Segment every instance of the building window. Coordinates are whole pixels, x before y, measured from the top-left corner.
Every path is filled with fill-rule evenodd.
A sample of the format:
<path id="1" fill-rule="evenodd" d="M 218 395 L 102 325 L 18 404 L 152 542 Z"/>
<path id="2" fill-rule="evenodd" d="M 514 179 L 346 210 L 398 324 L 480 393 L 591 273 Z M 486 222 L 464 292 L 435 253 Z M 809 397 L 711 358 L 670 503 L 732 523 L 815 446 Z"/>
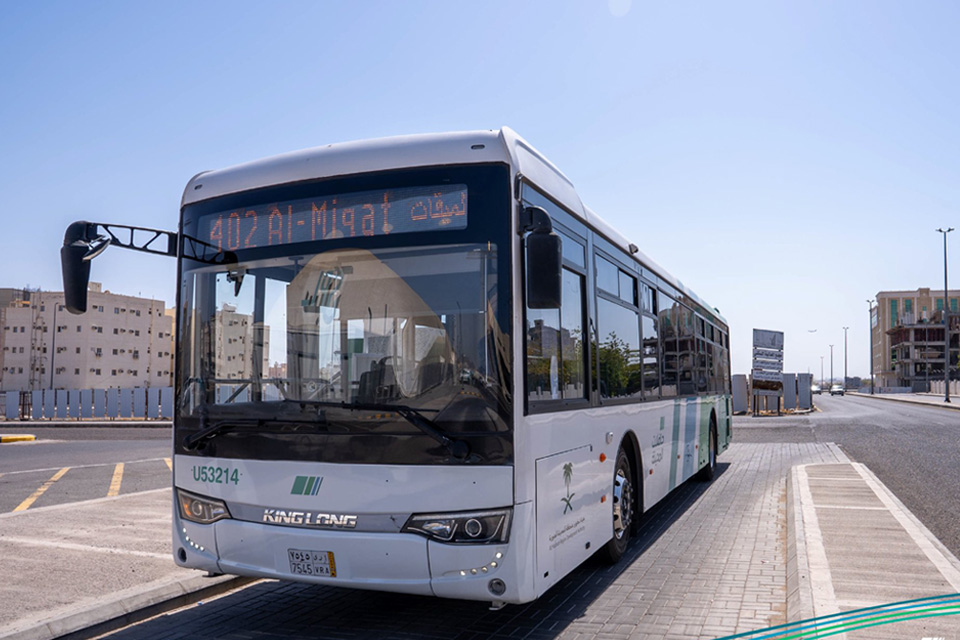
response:
<path id="1" fill-rule="evenodd" d="M 118 335 L 119 333 L 119 331 L 117 327 L 113 328 L 113 333 L 114 335 Z"/>
<path id="2" fill-rule="evenodd" d="M 114 308 L 114 313 L 117 314 L 121 313 L 120 312 L 120 309 L 117 307 Z"/>
<path id="3" fill-rule="evenodd" d="M 890 327 L 895 326 L 899 323 L 898 316 L 898 299 L 890 299 Z"/>
<path id="4" fill-rule="evenodd" d="M 943 303 L 943 298 L 937 298 L 936 301 L 936 310 L 939 311 L 943 311 L 944 306 Z"/>
<path id="5" fill-rule="evenodd" d="M 112 355 L 118 355 L 118 350 L 119 349 L 116 348 L 112 349 Z"/>
<path id="6" fill-rule="evenodd" d="M 74 375 L 80 375 L 80 371 L 79 368 L 75 368 Z"/>

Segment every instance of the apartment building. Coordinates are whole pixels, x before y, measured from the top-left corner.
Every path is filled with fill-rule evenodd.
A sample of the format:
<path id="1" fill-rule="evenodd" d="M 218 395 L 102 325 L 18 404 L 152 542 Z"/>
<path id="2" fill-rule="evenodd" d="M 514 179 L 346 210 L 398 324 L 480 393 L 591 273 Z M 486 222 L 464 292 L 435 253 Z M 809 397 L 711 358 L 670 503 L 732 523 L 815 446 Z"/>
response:
<path id="1" fill-rule="evenodd" d="M 0 300 L 7 304 L 0 307 L 0 390 L 86 389 L 172 386 L 173 380 L 173 317 L 165 312 L 165 302 L 102 291 L 100 283 L 89 283 L 87 314 L 73 315 L 64 308 L 64 293 L 5 289 L 0 290 Z"/>
<path id="2" fill-rule="evenodd" d="M 254 377 L 254 332 L 255 326 L 252 315 L 238 312 L 236 306 L 225 303 L 216 313 L 215 324 L 215 350 L 216 376 L 218 380 L 248 380 Z M 270 332 L 269 325 L 263 329 L 260 371 L 269 372 Z"/>
<path id="3" fill-rule="evenodd" d="M 945 355 L 949 355 L 951 379 L 959 379 L 958 362 L 960 355 L 960 310 L 958 306 L 960 291 L 952 290 L 948 292 L 949 314 L 944 314 L 944 289 L 921 288 L 914 291 L 881 291 L 876 294 L 876 306 L 871 309 L 871 336 L 873 355 L 872 368 L 876 384 L 880 386 L 911 387 L 922 391 L 930 380 L 940 380 L 944 378 Z M 950 341 L 949 354 L 946 354 L 946 329 L 943 318 L 947 315 L 950 319 L 949 335 Z"/>

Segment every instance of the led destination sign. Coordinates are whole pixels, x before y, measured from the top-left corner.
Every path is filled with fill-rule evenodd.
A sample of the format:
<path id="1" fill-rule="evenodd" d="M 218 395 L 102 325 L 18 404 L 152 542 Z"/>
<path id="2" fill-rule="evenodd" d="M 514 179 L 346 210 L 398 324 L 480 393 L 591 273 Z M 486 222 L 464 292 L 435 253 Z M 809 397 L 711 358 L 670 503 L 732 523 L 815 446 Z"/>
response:
<path id="1" fill-rule="evenodd" d="M 221 252 L 308 242 L 316 240 L 464 229 L 467 225 L 467 185 L 458 184 L 356 192 L 272 203 L 255 207 L 246 207 L 200 216 L 197 227 L 200 237 Z"/>

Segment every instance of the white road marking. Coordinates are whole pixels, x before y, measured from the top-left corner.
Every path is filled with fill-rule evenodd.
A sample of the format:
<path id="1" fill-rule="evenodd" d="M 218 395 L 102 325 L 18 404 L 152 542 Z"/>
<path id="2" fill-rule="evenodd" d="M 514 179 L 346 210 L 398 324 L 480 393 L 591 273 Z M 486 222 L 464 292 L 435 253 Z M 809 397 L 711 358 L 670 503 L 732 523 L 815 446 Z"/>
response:
<path id="1" fill-rule="evenodd" d="M 115 548 L 109 548 L 58 541 L 51 541 L 28 538 L 24 538 L 5 536 L 0 541 L 1 542 L 10 543 L 49 548 L 77 551 L 88 551 L 104 553 L 129 555 L 141 557 L 146 557 L 167 560 L 172 558 L 171 554 L 164 554 L 132 550 Z"/>

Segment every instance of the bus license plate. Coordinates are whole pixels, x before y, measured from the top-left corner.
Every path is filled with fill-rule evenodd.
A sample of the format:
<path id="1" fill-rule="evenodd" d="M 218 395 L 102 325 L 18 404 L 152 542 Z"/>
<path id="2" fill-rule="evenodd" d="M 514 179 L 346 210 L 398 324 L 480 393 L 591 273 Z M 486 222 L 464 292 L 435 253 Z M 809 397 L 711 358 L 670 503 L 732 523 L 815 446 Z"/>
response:
<path id="1" fill-rule="evenodd" d="M 336 577 L 336 568 L 333 551 L 323 551 L 288 549 L 288 555 L 291 574 L 298 575 L 330 577 Z"/>

